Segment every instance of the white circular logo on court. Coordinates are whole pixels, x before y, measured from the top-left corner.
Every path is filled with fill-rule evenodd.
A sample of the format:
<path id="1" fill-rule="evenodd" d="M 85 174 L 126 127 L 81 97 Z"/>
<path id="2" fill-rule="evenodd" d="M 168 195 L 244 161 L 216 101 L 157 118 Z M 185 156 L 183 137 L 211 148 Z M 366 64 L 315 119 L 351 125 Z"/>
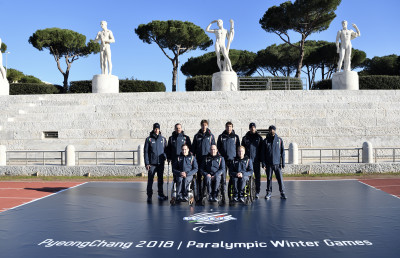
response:
<path id="1" fill-rule="evenodd" d="M 196 225 L 204 225 L 202 226 L 197 226 L 192 229 L 195 231 L 197 231 L 201 233 L 212 233 L 220 231 L 219 227 L 216 229 L 206 228 L 207 225 L 215 225 L 224 223 L 233 220 L 237 220 L 237 219 L 227 213 L 213 212 L 203 212 L 201 213 L 197 213 L 192 215 L 188 217 L 184 217 L 183 220 L 185 221 L 189 221 L 189 223 L 193 223 Z"/>

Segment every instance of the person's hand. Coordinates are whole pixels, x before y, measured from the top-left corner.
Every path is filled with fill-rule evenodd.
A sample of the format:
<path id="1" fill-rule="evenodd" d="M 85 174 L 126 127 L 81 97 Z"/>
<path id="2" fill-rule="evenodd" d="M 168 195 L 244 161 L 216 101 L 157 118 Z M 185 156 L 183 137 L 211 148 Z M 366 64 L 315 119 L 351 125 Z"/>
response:
<path id="1" fill-rule="evenodd" d="M 356 24 L 353 23 L 352 26 L 355 28 L 357 28 Z"/>
<path id="2" fill-rule="evenodd" d="M 168 158 L 167 163 L 170 164 L 171 160 L 169 159 Z"/>
<path id="3" fill-rule="evenodd" d="M 207 177 L 211 177 L 211 175 L 209 174 L 207 174 Z"/>
<path id="4" fill-rule="evenodd" d="M 240 171 L 238 174 L 237 172 L 237 177 L 240 178 L 244 177 L 243 176 L 243 175 Z"/>
<path id="5" fill-rule="evenodd" d="M 181 172 L 181 176 L 184 178 L 186 178 L 186 172 Z"/>
<path id="6" fill-rule="evenodd" d="M 146 165 L 146 170 L 150 170 L 150 165 Z"/>
<path id="7" fill-rule="evenodd" d="M 264 165 L 263 169 L 266 170 L 266 167 Z"/>
<path id="8" fill-rule="evenodd" d="M 281 169 L 285 168 L 285 166 L 281 164 L 279 166 L 280 170 Z"/>

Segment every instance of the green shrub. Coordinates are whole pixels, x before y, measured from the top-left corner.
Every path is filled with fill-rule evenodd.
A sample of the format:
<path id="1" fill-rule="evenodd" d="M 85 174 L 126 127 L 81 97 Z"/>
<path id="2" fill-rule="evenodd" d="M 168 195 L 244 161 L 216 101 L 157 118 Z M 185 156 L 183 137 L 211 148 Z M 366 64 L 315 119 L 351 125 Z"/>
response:
<path id="1" fill-rule="evenodd" d="M 361 90 L 365 90 L 369 89 L 374 90 L 387 90 L 400 89 L 400 76 L 375 75 L 369 75 L 367 76 L 359 76 L 359 89 Z M 329 79 L 328 80 L 324 80 L 317 82 L 313 88 L 313 90 L 319 90 L 332 89 L 332 81 L 333 80 Z"/>
<path id="2" fill-rule="evenodd" d="M 122 92 L 165 92 L 166 90 L 164 83 L 161 82 L 151 81 L 131 80 L 125 79 L 127 80 L 119 80 L 119 91 Z M 71 93 L 92 93 L 92 81 L 88 80 L 84 80 L 82 81 L 74 81 L 70 82 L 70 86 L 69 91 Z"/>
<path id="3" fill-rule="evenodd" d="M 330 79 L 325 79 L 327 80 L 322 80 L 315 83 L 314 87 L 312 87 L 312 90 L 331 90 L 332 88 L 332 80 Z"/>
<path id="4" fill-rule="evenodd" d="M 83 80 L 81 81 L 71 81 L 70 83 L 69 92 L 72 93 L 91 93 L 92 91 L 92 81 L 90 80 Z"/>
<path id="5" fill-rule="evenodd" d="M 165 84 L 161 82 L 151 81 L 131 80 L 126 79 L 124 80 L 120 80 L 119 83 L 119 91 L 122 92 L 165 92 L 166 90 Z"/>
<path id="6" fill-rule="evenodd" d="M 54 94 L 59 93 L 59 89 L 55 86 L 50 84 L 36 83 L 13 83 L 11 84 L 10 85 L 10 95 L 19 95 L 40 94 Z"/>
<path id="7" fill-rule="evenodd" d="M 371 75 L 367 76 L 360 76 L 359 79 L 360 89 L 380 89 L 385 90 L 396 89 L 400 89 L 400 76 L 375 75 Z"/>
<path id="8" fill-rule="evenodd" d="M 186 91 L 211 91 L 212 89 L 212 76 L 210 75 L 198 75 L 200 76 L 196 76 L 189 78 L 187 78 L 185 84 Z"/>

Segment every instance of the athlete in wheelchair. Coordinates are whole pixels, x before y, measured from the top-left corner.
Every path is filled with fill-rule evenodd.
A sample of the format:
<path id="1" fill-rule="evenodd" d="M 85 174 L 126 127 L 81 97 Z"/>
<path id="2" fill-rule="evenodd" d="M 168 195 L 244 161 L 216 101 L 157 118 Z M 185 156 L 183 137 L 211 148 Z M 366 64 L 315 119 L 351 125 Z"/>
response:
<path id="1" fill-rule="evenodd" d="M 255 187 L 253 175 L 253 165 L 252 161 L 249 157 L 245 156 L 245 147 L 243 146 L 238 147 L 237 156 L 230 165 L 229 173 L 230 179 L 228 185 L 228 195 L 230 204 L 233 204 L 235 202 L 239 202 L 247 204 L 253 202 L 255 195 Z"/>
<path id="2" fill-rule="evenodd" d="M 204 177 L 202 191 L 202 203 L 204 206 L 206 198 L 210 202 L 214 202 L 223 203 L 225 200 L 225 196 L 223 190 L 223 186 L 221 180 L 222 173 L 226 172 L 225 171 L 225 163 L 224 159 L 218 152 L 216 145 L 212 145 L 210 149 L 210 153 L 203 160 L 199 170 Z M 205 195 L 205 191 L 207 192 Z"/>
<path id="3" fill-rule="evenodd" d="M 173 205 L 177 202 L 188 202 L 190 206 L 194 203 L 197 190 L 196 180 L 192 180 L 194 176 L 198 170 L 198 165 L 196 159 L 193 154 L 189 152 L 189 146 L 185 144 L 181 146 L 182 151 L 180 155 L 173 160 L 172 165 L 172 169 L 174 181 L 172 188 L 171 195 L 171 199 L 170 203 Z"/>

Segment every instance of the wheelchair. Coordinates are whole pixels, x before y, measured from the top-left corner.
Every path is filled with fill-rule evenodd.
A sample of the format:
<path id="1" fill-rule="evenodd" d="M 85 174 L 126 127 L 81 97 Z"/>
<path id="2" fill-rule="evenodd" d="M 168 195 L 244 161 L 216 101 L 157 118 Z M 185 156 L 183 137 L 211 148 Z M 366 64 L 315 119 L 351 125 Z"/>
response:
<path id="1" fill-rule="evenodd" d="M 192 206 L 199 200 L 197 186 L 196 178 L 196 174 L 195 174 L 189 184 L 188 196 L 188 200 L 187 202 L 189 206 Z M 176 185 L 177 187 L 175 175 L 172 183 L 171 195 L 170 204 L 173 206 L 177 204 L 178 203 L 184 202 L 185 201 L 178 200 L 177 197 L 177 190 Z M 183 184 L 182 182 L 182 186 L 183 188 Z"/>
<path id="2" fill-rule="evenodd" d="M 201 197 L 199 201 L 202 206 L 204 206 L 208 200 L 210 196 L 210 194 L 207 189 L 206 183 L 206 179 L 204 178 L 203 178 L 201 187 L 200 188 L 200 195 Z M 219 207 L 220 206 L 224 205 L 226 200 L 223 182 L 221 179 L 218 189 L 218 196 L 217 194 L 218 201 L 217 203 Z M 215 181 L 213 181 L 211 182 L 212 186 L 215 185 Z"/>
<path id="3" fill-rule="evenodd" d="M 255 179 L 253 175 L 251 176 L 249 176 L 249 180 L 247 182 L 245 186 L 244 192 L 244 196 L 243 197 L 245 200 L 244 204 L 247 205 L 251 204 L 255 199 L 256 192 Z M 237 202 L 234 201 L 234 193 L 233 178 L 230 177 L 229 179 L 228 186 L 228 193 L 229 205 L 231 206 L 236 204 Z"/>

